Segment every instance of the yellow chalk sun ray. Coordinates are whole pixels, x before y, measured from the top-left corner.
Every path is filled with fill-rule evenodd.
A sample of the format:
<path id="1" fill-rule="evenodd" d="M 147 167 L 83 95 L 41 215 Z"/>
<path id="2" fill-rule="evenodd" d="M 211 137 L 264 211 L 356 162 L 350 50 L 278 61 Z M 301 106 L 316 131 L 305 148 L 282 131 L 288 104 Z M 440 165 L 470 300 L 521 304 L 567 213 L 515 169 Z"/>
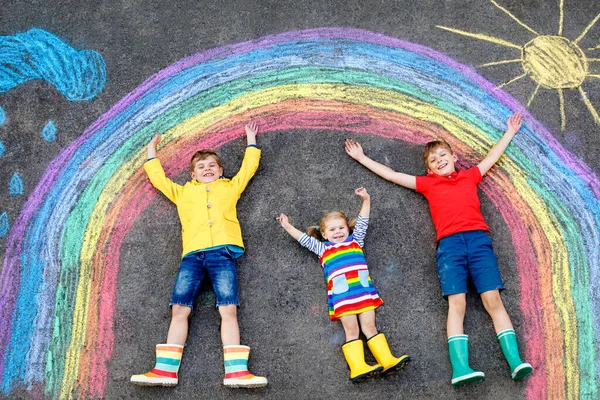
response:
<path id="1" fill-rule="evenodd" d="M 494 0 L 489 0 L 492 4 L 510 17 L 519 25 L 535 36 L 533 39 L 523 45 L 519 45 L 503 39 L 486 34 L 476 33 L 438 25 L 438 28 L 465 36 L 511 48 L 518 48 L 521 52 L 521 57 L 490 62 L 479 65 L 480 68 L 506 64 L 521 63 L 524 73 L 513 78 L 499 85 L 496 90 L 529 76 L 537 84 L 526 106 L 530 107 L 540 88 L 556 90 L 558 96 L 562 131 L 566 130 L 566 116 L 564 94 L 564 89 L 577 89 L 584 103 L 595 123 L 600 125 L 600 116 L 581 86 L 587 78 L 600 78 L 600 74 L 593 74 L 589 72 L 589 63 L 600 62 L 600 58 L 588 58 L 578 43 L 582 40 L 600 19 L 600 13 L 591 21 L 576 39 L 571 41 L 562 35 L 564 22 L 564 0 L 560 0 L 559 9 L 560 13 L 559 18 L 557 35 L 542 35 L 521 21 L 513 14 Z M 599 50 L 599 46 L 587 50 Z"/>

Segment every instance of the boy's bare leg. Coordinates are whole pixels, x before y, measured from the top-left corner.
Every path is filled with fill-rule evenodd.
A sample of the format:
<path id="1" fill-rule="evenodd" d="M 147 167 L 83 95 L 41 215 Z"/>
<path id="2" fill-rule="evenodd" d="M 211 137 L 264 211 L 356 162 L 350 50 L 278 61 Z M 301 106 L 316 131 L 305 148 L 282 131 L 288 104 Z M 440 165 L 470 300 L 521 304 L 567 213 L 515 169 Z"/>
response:
<path id="1" fill-rule="evenodd" d="M 171 344 L 175 344 L 184 345 L 187 339 L 188 331 L 188 319 L 191 312 L 191 308 L 186 306 L 178 305 L 172 305 L 172 318 L 170 324 L 166 343 Z"/>
<path id="2" fill-rule="evenodd" d="M 493 322 L 496 334 L 508 329 L 513 329 L 513 327 L 510 318 L 507 313 L 502 301 L 498 290 L 489 290 L 480 294 L 484 307 L 491 317 Z"/>
<path id="3" fill-rule="evenodd" d="M 353 340 L 358 339 L 360 333 L 359 328 L 358 320 L 356 315 L 348 315 L 340 317 L 340 320 L 344 329 L 346 337 L 346 343 Z"/>
<path id="4" fill-rule="evenodd" d="M 456 335 L 462 335 L 464 332 L 464 319 L 466 311 L 466 294 L 462 293 L 460 294 L 453 294 L 448 296 L 448 306 L 447 331 L 447 336 L 450 337 Z"/>
<path id="5" fill-rule="evenodd" d="M 492 290 L 480 294 L 484 305 L 492 319 L 499 343 L 503 353 L 508 363 L 511 370 L 511 377 L 515 380 L 522 380 L 533 371 L 533 367 L 528 363 L 521 360 L 516 336 L 510 318 L 505 309 L 498 290 Z"/>
<path id="6" fill-rule="evenodd" d="M 240 334 L 238 321 L 237 316 L 237 305 L 226 305 L 224 306 L 220 306 L 218 307 L 221 318 L 221 337 L 223 346 L 234 345 L 240 345 Z"/>
<path id="7" fill-rule="evenodd" d="M 376 326 L 375 314 L 375 310 L 370 310 L 357 315 L 360 322 L 360 326 L 363 333 L 367 339 L 369 339 L 374 336 L 378 333 Z"/>

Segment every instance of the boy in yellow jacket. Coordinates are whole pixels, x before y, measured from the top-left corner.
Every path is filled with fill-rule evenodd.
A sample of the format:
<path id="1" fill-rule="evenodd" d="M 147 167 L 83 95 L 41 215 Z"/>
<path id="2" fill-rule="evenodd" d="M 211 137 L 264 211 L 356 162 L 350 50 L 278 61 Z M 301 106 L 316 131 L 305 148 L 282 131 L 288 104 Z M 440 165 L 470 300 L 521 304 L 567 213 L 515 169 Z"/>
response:
<path id="1" fill-rule="evenodd" d="M 239 304 L 236 263 L 235 259 L 242 255 L 244 251 L 240 225 L 236 213 L 236 204 L 242 193 L 258 168 L 261 153 L 256 144 L 257 125 L 253 122 L 245 126 L 247 146 L 240 170 L 231 180 L 222 177 L 223 169 L 219 156 L 212 150 L 202 150 L 195 153 L 190 162 L 190 173 L 192 180 L 183 185 L 176 184 L 166 177 L 160 162 L 156 155 L 156 147 L 162 138 L 157 133 L 148 144 L 148 159 L 144 168 L 152 184 L 176 205 L 182 228 L 183 253 L 171 300 L 172 314 L 166 344 L 156 345 L 156 365 L 149 373 L 131 376 L 131 382 L 138 385 L 153 386 L 175 386 L 178 382 L 178 373 L 183 349 L 188 333 L 188 320 L 204 278 L 209 275 L 216 297 L 216 304 L 221 317 L 221 337 L 223 346 L 225 374 L 223 385 L 230 387 L 263 387 L 267 385 L 267 378 L 252 375 L 247 368 L 250 347 L 241 346 L 237 312 Z"/>

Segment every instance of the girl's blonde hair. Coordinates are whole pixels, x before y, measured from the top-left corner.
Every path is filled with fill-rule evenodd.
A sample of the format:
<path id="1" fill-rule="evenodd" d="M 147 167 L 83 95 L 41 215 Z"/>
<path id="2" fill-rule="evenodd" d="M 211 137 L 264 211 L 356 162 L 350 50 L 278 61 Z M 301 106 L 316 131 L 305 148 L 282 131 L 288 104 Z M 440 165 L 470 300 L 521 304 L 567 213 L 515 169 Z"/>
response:
<path id="1" fill-rule="evenodd" d="M 337 219 L 344 219 L 349 228 L 351 234 L 356 224 L 356 218 L 348 219 L 344 213 L 340 211 L 333 211 L 324 215 L 320 220 L 319 225 L 311 226 L 307 228 L 306 233 L 307 235 L 315 238 L 321 241 L 325 240 L 321 233 L 325 230 L 325 224 L 328 220 Z"/>

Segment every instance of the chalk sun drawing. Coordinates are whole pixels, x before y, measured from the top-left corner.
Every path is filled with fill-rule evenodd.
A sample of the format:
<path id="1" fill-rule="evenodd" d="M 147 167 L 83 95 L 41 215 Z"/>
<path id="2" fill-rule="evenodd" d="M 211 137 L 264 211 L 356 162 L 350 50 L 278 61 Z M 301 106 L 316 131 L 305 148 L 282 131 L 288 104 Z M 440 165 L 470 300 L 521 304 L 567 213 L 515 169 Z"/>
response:
<path id="1" fill-rule="evenodd" d="M 600 117 L 582 87 L 587 78 L 600 78 L 600 74 L 589 73 L 589 62 L 600 62 L 600 58 L 588 58 L 579 45 L 579 43 L 600 18 L 600 13 L 596 16 L 576 39 L 570 40 L 562 36 L 564 16 L 564 0 L 560 0 L 560 13 L 558 31 L 557 35 L 542 35 L 537 32 L 522 22 L 505 8 L 501 6 L 494 0 L 490 0 L 494 5 L 508 15 L 519 25 L 535 36 L 532 40 L 523 45 L 518 45 L 499 38 L 483 34 L 468 32 L 443 26 L 436 27 L 458 34 L 521 50 L 520 58 L 491 62 L 480 65 L 479 67 L 485 67 L 504 64 L 521 63 L 524 73 L 498 86 L 500 88 L 510 84 L 528 76 L 537 84 L 527 104 L 529 108 L 540 88 L 556 90 L 558 95 L 561 121 L 561 130 L 566 130 L 566 121 L 565 104 L 563 90 L 568 89 L 577 89 L 596 124 L 600 124 Z"/>
<path id="2" fill-rule="evenodd" d="M 92 50 L 79 50 L 75 49 L 56 36 L 43 30 L 34 28 L 26 32 L 13 35 L 0 37 L 0 92 L 5 92 L 27 81 L 37 79 L 43 79 L 51 84 L 70 101 L 76 101 L 89 100 L 101 93 L 106 81 L 106 67 L 104 59 L 100 53 Z"/>
<path id="3" fill-rule="evenodd" d="M 384 137 L 418 145 L 442 137 L 455 148 L 464 168 L 480 159 L 503 134 L 507 118 L 515 111 L 523 112 L 526 122 L 497 166 L 481 185 L 482 191 L 499 210 L 511 235 L 519 284 L 524 357 L 537 368 L 524 387 L 527 398 L 598 398 L 598 344 L 600 340 L 600 237 L 600 181 L 591 169 L 567 150 L 517 101 L 469 68 L 430 48 L 367 31 L 347 28 L 321 28 L 284 33 L 213 49 L 185 58 L 152 76 L 105 113 L 54 159 L 41 178 L 8 232 L 0 281 L 0 388 L 6 396 L 18 388 L 43 387 L 46 395 L 57 397 L 104 397 L 115 338 L 114 325 L 122 242 L 157 193 L 146 180 L 143 168 L 147 142 L 156 130 L 164 134 L 159 152 L 169 175 L 184 173 L 188 159 L 199 148 L 217 148 L 241 136 L 247 120 L 255 119 L 264 135 L 289 130 L 339 131 Z"/>

